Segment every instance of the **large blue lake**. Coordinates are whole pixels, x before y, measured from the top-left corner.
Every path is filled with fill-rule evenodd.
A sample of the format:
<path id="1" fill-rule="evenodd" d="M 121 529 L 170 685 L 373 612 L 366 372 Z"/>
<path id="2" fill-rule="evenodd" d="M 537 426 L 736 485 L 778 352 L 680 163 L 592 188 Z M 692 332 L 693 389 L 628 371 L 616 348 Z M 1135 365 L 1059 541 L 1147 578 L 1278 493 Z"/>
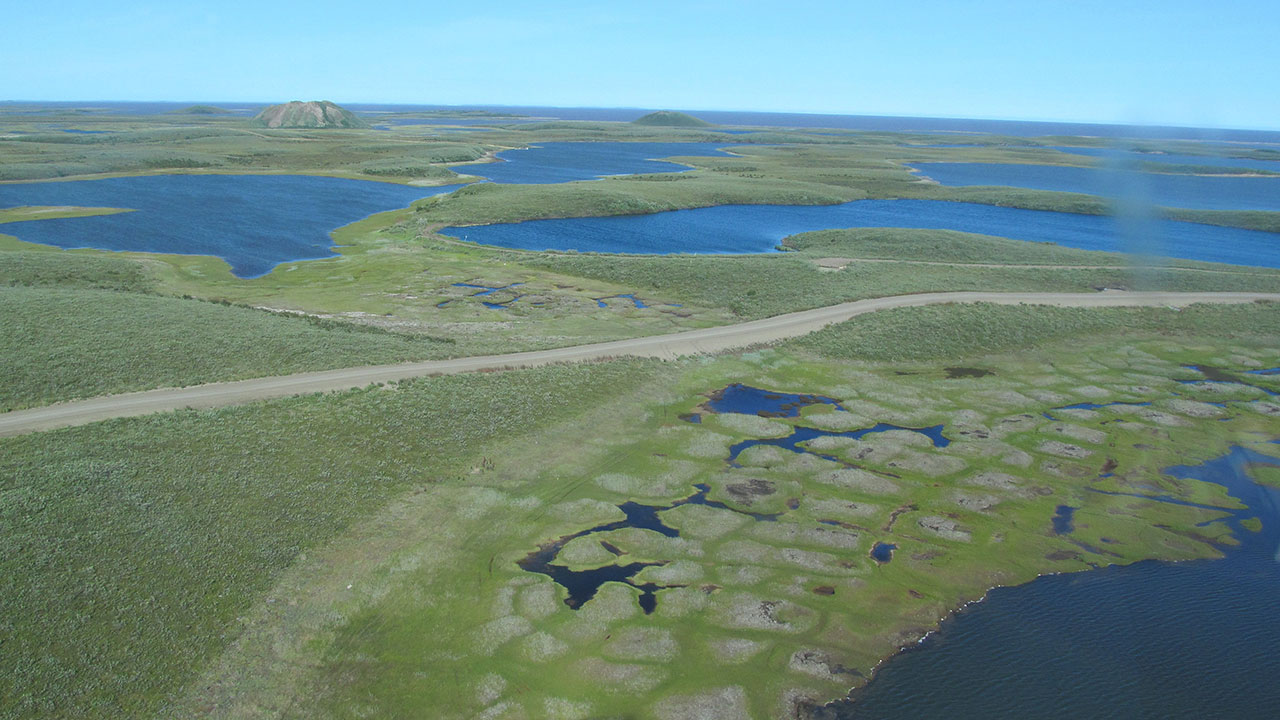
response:
<path id="1" fill-rule="evenodd" d="M 919 200 L 864 200 L 828 206 L 736 205 L 616 217 L 558 219 L 443 229 L 442 233 L 468 241 L 517 249 L 651 254 L 684 253 L 755 253 L 772 251 L 783 238 L 796 233 L 831 228 L 874 227 L 941 228 L 1033 241 L 1051 241 L 1067 247 L 1095 250 L 1148 253 L 1188 259 L 1280 268 L 1280 242 L 1275 234 L 1183 222 L 1157 221 L 1150 224 L 1154 237 L 1127 239 L 1118 233 L 1115 218 L 1019 209 L 965 203 Z"/>
<path id="2" fill-rule="evenodd" d="M 723 144 L 703 143 L 581 142 L 550 142 L 523 149 L 509 150 L 498 153 L 500 162 L 464 165 L 453 168 L 457 172 L 484 177 L 500 183 L 541 184 L 588 180 L 610 175 L 675 172 L 686 171 L 689 167 L 654 159 L 678 156 L 705 156 L 728 155 L 719 149 Z"/>
<path id="3" fill-rule="evenodd" d="M 1113 198 L 1131 198 L 1166 207 L 1224 210 L 1259 210 L 1280 211 L 1280 177 L 1217 177 L 1153 174 L 1085 168 L 1024 164 L 966 163 L 922 163 L 915 165 L 922 173 L 944 185 L 953 186 L 1005 186 L 1089 194 Z"/>
<path id="4" fill-rule="evenodd" d="M 1230 454 L 1202 465 L 1169 468 L 1167 474 L 1219 483 L 1249 507 L 1226 518 L 1241 545 L 1224 548 L 1225 559 L 1172 564 L 1150 561 L 1122 567 L 1040 578 L 1025 586 L 992 590 L 986 600 L 955 615 L 918 647 L 888 661 L 854 701 L 828 709 L 827 718 L 887 720 L 925 718 L 966 720 L 982 718 L 1133 720 L 1276 717 L 1280 695 L 1280 490 L 1252 483 L 1244 467 L 1250 463 L 1280 464 L 1279 459 L 1236 447 Z M 1249 516 L 1262 519 L 1261 532 L 1247 531 L 1240 522 Z"/>
<path id="5" fill-rule="evenodd" d="M 306 176 L 268 175 L 164 175 L 65 182 L 0 184 L 0 207 L 35 205 L 133 208 L 137 211 L 104 216 L 17 222 L 0 225 L 0 231 L 30 242 L 69 248 L 95 248 L 120 251 L 213 255 L 226 260 L 237 277 L 260 277 L 282 262 L 334 256 L 330 231 L 378 212 L 406 207 L 414 200 L 457 189 L 453 187 L 423 188 L 376 182 Z"/>

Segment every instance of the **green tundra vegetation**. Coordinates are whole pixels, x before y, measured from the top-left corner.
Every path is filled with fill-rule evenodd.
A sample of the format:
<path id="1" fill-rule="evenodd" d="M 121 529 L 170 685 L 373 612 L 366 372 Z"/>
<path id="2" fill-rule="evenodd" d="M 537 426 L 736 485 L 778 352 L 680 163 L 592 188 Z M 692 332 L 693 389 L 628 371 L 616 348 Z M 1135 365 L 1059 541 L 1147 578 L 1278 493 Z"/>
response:
<path id="1" fill-rule="evenodd" d="M 99 289 L 27 287 L 0 288 L 6 311 L 0 318 L 0 336 L 5 338 L 6 351 L 0 361 L 0 412 L 51 402 L 145 389 L 349 366 L 441 358 L 455 354 L 451 338 L 401 334 L 370 326 L 281 313 L 271 314 L 246 307 L 226 306 L 195 300 Z"/>
<path id="2" fill-rule="evenodd" d="M 982 304 L 908 308 L 867 315 L 770 349 L 668 362 L 628 360 L 437 378 L 225 408 L 122 419 L 0 441 L 0 717 L 419 717 L 686 718 L 711 705 L 775 718 L 863 685 L 877 663 L 992 586 L 1115 563 L 1214 557 L 1229 539 L 1216 511 L 1085 491 L 1151 489 L 1207 506 L 1233 507 L 1219 486 L 1162 476 L 1159 468 L 1211 459 L 1236 443 L 1276 456 L 1280 378 L 1243 371 L 1280 366 L 1280 314 L 1272 303 L 1163 309 L 1084 309 Z M 907 164 L 942 160 L 1087 165 L 1094 160 L 1049 149 L 1055 145 L 1100 146 L 1095 138 L 976 138 L 974 148 L 928 148 L 949 136 L 770 129 L 745 134 L 627 123 L 521 122 L 500 113 L 466 116 L 488 128 L 264 129 L 224 114 L 140 118 L 73 113 L 7 117 L 0 143 L 0 180 L 20 181 L 166 172 L 307 173 L 427 185 L 465 182 L 468 163 L 544 140 L 720 141 L 734 156 L 678 158 L 690 171 L 551 185 L 475 185 L 335 230 L 336 258 L 286 263 L 262 278 L 236 279 L 218 258 L 46 248 L 0 234 L 0 411 L 105 393 L 334 367 L 551 347 L 718 325 L 862 298 L 943 290 L 1095 291 L 1101 288 L 1280 291 L 1280 270 L 1183 261 L 1148 265 L 1129 256 L 947 231 L 863 228 L 796 234 L 776 254 L 718 257 L 525 252 L 478 246 L 437 233 L 443 226 L 641 212 L 732 203 L 833 203 L 864 198 L 928 198 L 1087 213 L 1109 212 L 1103 198 L 1007 188 L 945 188 L 922 180 Z M 612 581 L 575 609 L 563 586 L 518 564 L 544 546 L 558 567 L 577 571 L 644 562 L 632 582 L 653 585 L 653 613 L 645 614 L 635 585 Z M 713 412 L 708 401 L 731 383 L 834 398 L 785 417 Z M 650 505 L 679 538 L 627 526 L 556 541 L 622 519 L 626 501 Z M 1276 231 L 1280 214 L 1175 210 L 1177 218 Z M 123 208 L 0 208 L 0 222 L 119 211 Z M 831 432 L 790 448 L 765 442 L 733 454 L 738 443 L 784 438 L 800 427 Z M 1071 535 L 1054 534 L 1051 517 L 1059 504 L 1078 507 Z M 852 438 L 833 435 L 883 422 L 906 428 Z M 898 546 L 887 564 L 868 556 L 880 541 Z M 1079 402 L 1126 403 L 1093 411 L 1054 409 Z M 1204 382 L 1196 364 L 1243 382 Z M 50 122 L 104 134 L 49 133 Z M 945 446 L 911 430 L 940 426 Z M 622 293 L 643 298 L 648 308 L 606 299 Z M 503 289 L 482 298 L 458 282 Z M 704 484 L 709 504 L 686 502 Z M 1203 155 L 1181 143 L 1156 148 Z"/>
<path id="3" fill-rule="evenodd" d="M 1106 310 L 1100 322 L 1080 312 L 1033 308 L 915 308 L 864 317 L 776 350 L 673 363 L 627 361 L 412 381 L 397 386 L 115 421 L 0 441 L 6 538 L 3 712 L 18 715 L 97 717 L 272 713 L 288 717 L 408 716 L 427 706 L 442 717 L 470 717 L 499 706 L 512 715 L 680 717 L 702 696 L 716 696 L 771 717 L 790 704 L 834 698 L 865 681 L 875 663 L 990 586 L 1143 558 L 1214 557 L 1224 526 L 1196 527 L 1214 512 L 1083 492 L 1085 486 L 1122 490 L 1151 485 L 1202 504 L 1231 505 L 1216 486 L 1162 477 L 1156 468 L 1212 457 L 1234 442 L 1274 454 L 1277 406 L 1256 386 L 1176 382 L 1199 375 L 1183 365 L 1204 364 L 1233 370 L 1278 366 L 1274 307 L 1244 305 L 1172 310 Z M 567 543 L 556 561 L 577 570 L 631 561 L 659 563 L 637 577 L 662 586 L 652 616 L 641 612 L 632 587 L 612 582 L 576 611 L 563 604 L 564 588 L 515 564 L 540 544 L 617 519 L 622 501 L 665 506 L 693 494 L 699 482 L 726 508 L 683 505 L 658 514 L 681 538 L 625 527 Z M 837 398 L 844 410 L 816 404 L 792 419 L 711 413 L 707 396 L 732 382 Z M 761 445 L 726 463 L 731 444 L 788 435 L 794 426 L 849 431 L 879 422 L 918 428 L 941 424 L 950 444 L 939 448 L 910 431 L 812 440 L 798 452 Z M 977 331 L 946 340 L 946 358 L 924 343 L 885 353 L 892 328 L 987 327 L 1018 328 L 989 341 Z M 1058 503 L 1079 506 L 1073 536 L 1054 536 L 1049 519 Z M 1042 412 L 1073 402 L 1153 402 L 1093 411 Z M 898 545 L 891 563 L 882 566 L 866 556 L 875 541 Z M 979 368 L 990 375 L 952 380 L 943 365 Z M 780 513 L 772 523 L 745 513 Z"/>
<path id="4" fill-rule="evenodd" d="M 1107 288 L 1280 292 L 1280 271 L 1184 261 L 1148 268 L 1131 266 L 1126 256 L 954 232 L 899 229 L 862 229 L 807 233 L 787 239 L 790 252 L 747 256 L 629 256 L 496 250 L 440 238 L 420 238 L 402 218 L 408 211 L 378 215 L 337 232 L 339 258 L 287 264 L 269 275 L 248 280 L 231 277 L 223 261 L 199 257 L 56 250 L 10 240 L 11 252 L 0 251 L 0 295 L 8 309 L 0 324 L 9 341 L 0 381 L 0 407 L 11 409 L 100 394 L 358 365 L 487 354 L 597 342 L 718 325 L 861 299 L 916 292 L 957 291 L 1090 291 Z M 637 295 L 648 307 L 641 309 L 626 301 L 597 302 L 621 294 Z M 454 282 L 505 288 L 488 296 Z M 508 303 L 497 310 L 483 303 Z"/>

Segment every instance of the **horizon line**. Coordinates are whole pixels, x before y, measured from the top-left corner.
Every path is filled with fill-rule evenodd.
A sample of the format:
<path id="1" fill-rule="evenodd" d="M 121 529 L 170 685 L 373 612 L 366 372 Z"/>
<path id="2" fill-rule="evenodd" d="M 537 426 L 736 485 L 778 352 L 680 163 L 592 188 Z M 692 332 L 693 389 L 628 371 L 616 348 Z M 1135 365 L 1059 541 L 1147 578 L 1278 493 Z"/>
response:
<path id="1" fill-rule="evenodd" d="M 1280 133 L 1280 126 L 1192 125 L 1174 121 L 1134 122 L 1048 118 L 951 115 L 941 114 L 903 114 L 891 113 L 729 108 L 701 108 L 653 107 L 634 105 L 580 105 L 476 103 L 442 103 L 354 100 L 330 101 L 336 104 L 447 108 L 565 109 L 632 110 L 653 112 L 663 110 L 689 113 L 708 112 L 844 117 L 891 118 L 934 120 L 972 120 L 992 122 L 1047 124 L 1090 125 L 1103 127 L 1270 132 Z M 54 100 L 19 99 L 3 99 L 0 104 L 87 104 L 91 103 L 112 104 L 138 103 L 183 104 L 240 104 L 268 106 L 282 103 L 256 100 L 225 100 L 96 99 Z"/>

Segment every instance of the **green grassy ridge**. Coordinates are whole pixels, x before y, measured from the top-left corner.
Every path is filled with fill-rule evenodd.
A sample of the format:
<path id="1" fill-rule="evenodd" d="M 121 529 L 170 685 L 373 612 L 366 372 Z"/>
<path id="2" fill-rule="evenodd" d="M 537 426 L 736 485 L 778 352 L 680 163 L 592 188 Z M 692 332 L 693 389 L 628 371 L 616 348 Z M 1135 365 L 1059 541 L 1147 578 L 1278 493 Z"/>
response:
<path id="1" fill-rule="evenodd" d="M 1267 232 L 1280 233 L 1280 211 L 1252 211 L 1176 209 L 1165 208 L 1162 213 L 1168 218 L 1186 222 L 1199 223 Z"/>
<path id="2" fill-rule="evenodd" d="M 1279 172 L 1232 166 L 1227 166 L 1207 164 L 1179 164 L 1145 161 L 1140 163 L 1138 167 L 1143 172 L 1161 174 L 1218 175 L 1249 176 L 1279 176 Z M 1213 160 L 1209 156 L 1205 160 Z"/>
<path id="3" fill-rule="evenodd" d="M 1112 210 L 1108 201 L 1100 197 L 1085 194 L 995 186 L 947 186 L 923 183 L 916 183 L 876 191 L 875 196 L 884 199 L 903 198 L 963 202 L 1013 208 L 1092 215 L 1108 215 Z"/>
<path id="4" fill-rule="evenodd" d="M 631 287 L 642 296 L 648 291 L 709 307 L 724 307 L 742 319 L 752 319 L 867 298 L 922 292 L 957 291 L 1042 291 L 1089 292 L 1101 287 L 1182 291 L 1280 291 L 1280 273 L 1240 274 L 1163 271 L 1132 271 L 1121 265 L 1113 269 L 1056 269 L 1009 267 L 959 267 L 887 263 L 853 263 L 841 271 L 820 271 L 810 258 L 789 254 L 777 255 L 733 256 L 627 256 L 555 254 L 516 256 L 527 265 Z M 927 251 L 927 243 L 911 254 L 904 251 L 896 257 L 916 256 Z M 824 254 L 843 255 L 838 244 Z"/>
<path id="5" fill-rule="evenodd" d="M 1248 338 L 1263 339 L 1280 337 L 1280 313 L 1275 303 L 1252 303 L 1236 305 L 1199 304 L 1179 310 L 1164 308 L 1067 308 L 1027 305 L 961 304 L 894 309 L 855 318 L 789 342 L 789 346 L 832 359 L 882 362 L 951 360 L 1028 348 L 1072 337 L 1122 336 L 1130 340 L 1140 335 L 1176 337 L 1183 334 L 1217 338 Z"/>
<path id="6" fill-rule="evenodd" d="M 104 290 L 16 286 L 0 289 L 6 311 L 0 318 L 0 335 L 7 350 L 0 362 L 0 408 L 7 410 L 78 398 L 166 386 L 178 386 L 327 368 L 439 358 L 452 354 L 454 345 L 431 338 L 375 331 L 344 323 L 323 321 L 201 301 Z"/>
<path id="7" fill-rule="evenodd" d="M 203 664 L 236 638 L 243 613 L 300 554 L 321 545 L 405 490 L 460 477 L 488 445 L 558 421 L 649 378 L 657 365 L 621 362 L 447 377 L 404 383 L 395 391 L 374 389 L 295 398 L 217 411 L 171 413 L 0 440 L 0 600 L 5 652 L 0 654 L 0 717 L 146 717 L 190 681 Z"/>
<path id="8" fill-rule="evenodd" d="M 51 248 L 37 251 L 0 251 L 0 286 L 79 288 L 88 288 L 148 293 L 158 290 L 158 282 L 147 270 L 145 265 L 137 261 L 114 257 L 106 254 L 71 252 Z"/>
<path id="9" fill-rule="evenodd" d="M 1280 269 L 1235 265 L 1171 258 L 1152 261 L 1127 253 L 1078 249 L 1047 242 L 1029 241 L 942 229 L 888 228 L 849 228 L 814 231 L 790 236 L 783 241 L 783 247 L 812 256 L 836 256 L 840 257 L 958 263 L 983 263 L 1015 266 L 1024 264 L 1114 266 L 1117 270 L 1148 263 L 1169 267 L 1223 271 L 1273 276 L 1280 281 Z"/>
<path id="10" fill-rule="evenodd" d="M 680 174 L 677 181 L 653 181 L 654 176 L 603 179 L 554 185 L 514 185 L 487 183 L 468 186 L 446 196 L 437 196 L 418 205 L 418 214 L 423 225 L 463 226 L 553 218 L 647 214 L 670 210 L 733 204 L 784 204 L 807 205 L 835 204 L 865 197 L 862 192 L 803 181 L 766 179 L 736 179 L 694 171 Z M 465 172 L 465 167 L 455 169 Z"/>
<path id="11" fill-rule="evenodd" d="M 898 228 L 851 228 L 814 231 L 790 236 L 782 241 L 785 247 L 811 255 L 938 262 L 1060 265 L 1114 265 L 1121 267 L 1129 263 L 1130 257 L 1120 253 L 1081 250 L 1044 242 L 1034 242 L 949 230 Z"/>

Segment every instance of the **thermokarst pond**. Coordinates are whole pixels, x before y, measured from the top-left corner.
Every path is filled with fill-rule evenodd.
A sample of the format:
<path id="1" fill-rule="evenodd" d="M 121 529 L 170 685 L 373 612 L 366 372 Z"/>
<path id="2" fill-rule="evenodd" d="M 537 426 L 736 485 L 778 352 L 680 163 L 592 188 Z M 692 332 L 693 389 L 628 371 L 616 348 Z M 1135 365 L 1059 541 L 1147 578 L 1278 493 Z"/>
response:
<path id="1" fill-rule="evenodd" d="M 625 519 L 602 524 L 561 538 L 541 546 L 518 563 L 525 571 L 545 574 L 569 591 L 564 603 L 575 610 L 594 597 L 602 585 L 608 582 L 621 582 L 640 590 L 639 604 L 646 614 L 652 613 L 657 605 L 656 590 L 684 585 L 660 585 L 653 583 L 636 583 L 633 577 L 646 567 L 661 566 L 664 562 L 635 562 L 621 565 L 613 564 L 591 569 L 574 570 L 555 561 L 560 552 L 570 541 L 590 535 L 628 528 L 648 530 L 670 538 L 680 537 L 679 531 L 666 525 L 659 516 L 661 512 L 685 505 L 699 505 L 740 513 L 761 522 L 777 520 L 778 514 L 763 514 L 737 509 L 716 501 L 708 500 L 709 485 L 697 484 L 693 495 L 664 506 L 647 505 L 629 501 L 616 506 L 624 513 Z M 608 542 L 601 541 L 602 547 L 616 557 L 625 554 Z"/>

